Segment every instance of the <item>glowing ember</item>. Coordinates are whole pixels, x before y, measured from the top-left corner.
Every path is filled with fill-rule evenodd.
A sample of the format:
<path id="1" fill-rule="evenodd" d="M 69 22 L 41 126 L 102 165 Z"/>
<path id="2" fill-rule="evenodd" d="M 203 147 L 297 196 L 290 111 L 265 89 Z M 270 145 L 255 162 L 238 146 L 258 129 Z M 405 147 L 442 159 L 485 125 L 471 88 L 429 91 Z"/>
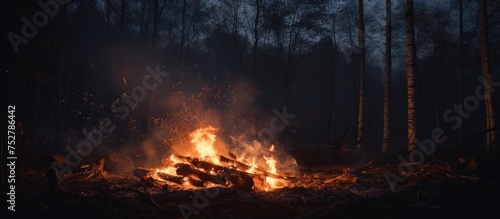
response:
<path id="1" fill-rule="evenodd" d="M 174 167 L 168 166 L 170 167 L 167 167 L 162 169 L 158 169 L 157 168 L 156 173 L 160 172 L 167 173 L 173 175 L 177 175 L 176 172 L 176 168 Z M 161 179 L 160 177 L 159 179 Z"/>

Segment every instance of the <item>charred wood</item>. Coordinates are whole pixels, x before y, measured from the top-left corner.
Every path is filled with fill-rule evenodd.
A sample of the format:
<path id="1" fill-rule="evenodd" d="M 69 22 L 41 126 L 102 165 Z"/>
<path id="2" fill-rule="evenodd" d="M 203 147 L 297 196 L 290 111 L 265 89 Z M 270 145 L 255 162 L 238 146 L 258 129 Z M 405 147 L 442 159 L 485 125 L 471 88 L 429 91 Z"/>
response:
<path id="1" fill-rule="evenodd" d="M 212 171 L 217 172 L 222 171 L 226 168 L 225 167 L 211 163 L 206 161 L 202 161 L 196 158 L 192 158 L 187 156 L 177 155 L 175 155 L 173 156 L 180 160 L 191 164 L 195 167 L 205 170 L 207 172 Z"/>
<path id="2" fill-rule="evenodd" d="M 221 154 L 220 159 L 221 162 L 229 164 L 230 166 L 240 170 L 247 171 L 251 169 L 253 167 L 241 162 L 228 158 L 222 155 Z M 289 177 L 282 176 L 277 174 L 271 173 L 267 171 L 257 167 L 254 167 L 253 171 L 258 175 L 262 175 L 268 177 L 279 179 L 288 179 Z"/>
<path id="3" fill-rule="evenodd" d="M 134 168 L 133 175 L 136 177 L 141 178 L 146 177 L 151 175 L 151 170 L 142 168 L 136 168 L 135 170 Z"/>
<path id="4" fill-rule="evenodd" d="M 227 186 L 227 181 L 228 181 L 225 176 L 221 174 L 213 175 L 206 173 L 191 166 L 187 164 L 180 164 L 176 165 L 177 168 L 176 173 L 183 176 L 188 177 L 197 178 L 202 181 L 213 182 L 211 183 Z"/>
<path id="5" fill-rule="evenodd" d="M 249 191 L 253 190 L 254 186 L 254 180 L 251 176 L 244 174 L 232 174 L 230 177 L 231 187 L 232 187 L 236 189 L 245 190 Z"/>
<path id="6" fill-rule="evenodd" d="M 175 176 L 162 172 L 158 172 L 157 175 L 158 176 L 162 179 L 167 181 L 172 182 L 179 184 L 183 184 L 184 182 L 184 178 L 179 176 Z"/>

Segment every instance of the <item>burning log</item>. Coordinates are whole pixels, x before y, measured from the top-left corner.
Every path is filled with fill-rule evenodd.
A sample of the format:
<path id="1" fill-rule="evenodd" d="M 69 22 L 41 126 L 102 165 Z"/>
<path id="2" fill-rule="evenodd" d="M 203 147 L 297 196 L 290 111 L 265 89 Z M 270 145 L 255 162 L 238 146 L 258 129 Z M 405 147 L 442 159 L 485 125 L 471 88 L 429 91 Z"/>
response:
<path id="1" fill-rule="evenodd" d="M 232 167 L 238 169 L 242 169 L 240 170 L 246 171 L 252 168 L 248 165 L 232 159 L 226 157 L 222 155 L 220 157 L 220 162 L 228 164 Z"/>
<path id="2" fill-rule="evenodd" d="M 180 175 L 187 177 L 192 177 L 200 179 L 201 181 L 208 182 L 213 182 L 211 183 L 227 186 L 227 178 L 220 174 L 216 175 L 212 175 L 204 172 L 193 167 L 192 167 L 188 164 L 177 164 L 176 167 L 178 167 L 176 171 L 177 174 Z"/>
<path id="3" fill-rule="evenodd" d="M 206 186 L 206 182 L 205 181 L 197 180 L 192 178 L 188 178 L 187 181 L 190 184 L 197 187 L 204 187 Z"/>
<path id="4" fill-rule="evenodd" d="M 173 154 L 171 158 L 176 164 L 172 167 L 176 168 L 175 173 L 160 172 L 151 172 L 154 170 L 141 169 L 137 169 L 133 172 L 136 177 L 143 178 L 147 177 L 160 179 L 182 185 L 190 185 L 198 187 L 205 187 L 210 183 L 242 190 L 252 190 L 256 188 L 263 190 L 269 189 L 268 180 L 274 183 L 278 180 L 288 180 L 295 177 L 288 177 L 267 171 L 258 167 L 252 166 L 228 157 L 220 156 L 219 160 L 222 164 L 215 164 L 210 162 L 187 156 Z"/>
<path id="5" fill-rule="evenodd" d="M 211 175 L 199 170 L 193 168 L 187 164 L 178 164 L 177 174 L 181 175 L 183 176 L 177 176 L 173 175 L 163 172 L 155 172 L 155 170 L 148 169 L 144 168 L 137 168 L 133 171 L 133 175 L 138 178 L 145 179 L 150 179 L 159 178 L 163 180 L 181 185 L 188 183 L 191 185 L 198 187 L 205 187 L 207 182 L 211 182 L 217 184 L 227 186 L 226 180 L 221 179 L 222 176 Z"/>
<path id="6" fill-rule="evenodd" d="M 208 162 L 206 161 L 202 161 L 198 159 L 180 155 L 174 155 L 174 157 L 182 161 L 192 164 L 194 167 L 202 169 L 206 172 L 212 171 L 218 173 L 222 171 L 227 173 L 232 176 L 240 176 L 247 179 L 252 178 L 256 179 L 257 178 L 262 179 L 267 176 L 274 178 L 278 178 L 282 179 L 286 177 L 284 177 L 268 172 L 259 168 L 253 168 L 257 171 L 254 173 L 244 172 L 251 169 L 253 167 L 240 162 L 224 156 L 220 156 L 220 162 L 226 163 L 230 165 L 230 167 L 226 167 Z"/>
<path id="7" fill-rule="evenodd" d="M 157 175 L 158 176 L 162 179 L 167 181 L 176 183 L 181 185 L 185 182 L 183 177 L 170 175 L 170 174 L 162 172 L 158 172 Z"/>
<path id="8" fill-rule="evenodd" d="M 167 181 L 175 183 L 182 185 L 185 182 L 184 177 L 176 176 L 163 172 L 157 172 L 156 175 L 157 176 L 161 179 Z M 153 178 L 154 170 L 147 169 L 143 168 L 136 168 L 133 172 L 133 174 L 134 176 L 142 179 Z M 197 183 L 195 182 L 191 183 L 193 184 L 193 185 Z"/>
<path id="9" fill-rule="evenodd" d="M 225 167 L 211 163 L 206 161 L 202 161 L 196 158 L 192 158 L 187 156 L 178 155 L 174 154 L 173 156 L 178 159 L 187 163 L 189 163 L 193 165 L 193 166 L 204 170 L 207 172 L 213 171 L 216 172 L 222 171 L 226 168 Z"/>
<path id="10" fill-rule="evenodd" d="M 146 177 L 151 175 L 151 170 L 142 168 L 136 168 L 135 170 L 134 168 L 133 174 L 135 177 L 142 178 Z"/>
<path id="11" fill-rule="evenodd" d="M 232 174 L 230 177 L 231 186 L 234 188 L 244 190 L 249 190 L 247 191 L 253 190 L 254 186 L 254 179 L 250 176 L 246 174 Z"/>
<path id="12" fill-rule="evenodd" d="M 248 170 L 252 169 L 252 166 L 245 164 L 239 161 L 234 160 L 226 157 L 222 155 L 220 157 L 220 162 L 226 163 L 237 169 L 240 169 L 244 171 L 248 171 Z M 283 179 L 287 180 L 289 178 L 284 176 L 283 176 L 272 173 L 257 167 L 254 167 L 253 172 L 254 170 L 255 174 L 273 178 L 278 179 Z"/>

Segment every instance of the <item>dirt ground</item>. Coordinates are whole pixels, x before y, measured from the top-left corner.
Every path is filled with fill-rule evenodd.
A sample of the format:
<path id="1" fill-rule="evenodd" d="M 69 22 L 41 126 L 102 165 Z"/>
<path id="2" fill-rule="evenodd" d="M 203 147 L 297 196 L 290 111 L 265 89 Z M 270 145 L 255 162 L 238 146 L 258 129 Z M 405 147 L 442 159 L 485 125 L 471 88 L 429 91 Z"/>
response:
<path id="1" fill-rule="evenodd" d="M 18 171 L 16 203 L 16 216 L 40 217 L 91 218 L 97 217 L 144 218 L 424 218 L 477 218 L 488 213 L 496 213 L 499 205 L 500 186 L 495 181 L 476 176 L 475 172 L 465 167 L 453 166 L 443 162 L 436 162 L 420 165 L 411 176 L 402 178 L 405 182 L 397 182 L 392 192 L 385 176 L 389 173 L 398 174 L 398 164 L 393 164 L 356 166 L 334 165 L 324 165 L 313 167 L 302 167 L 298 178 L 291 181 L 290 187 L 269 191 L 246 191 L 233 188 L 216 187 L 208 189 L 195 189 L 183 190 L 160 183 L 137 178 L 130 174 L 122 174 L 83 172 L 66 175 L 55 191 L 49 187 L 45 171 L 26 169 Z M 6 199 L 7 188 L 3 187 L 3 195 Z"/>

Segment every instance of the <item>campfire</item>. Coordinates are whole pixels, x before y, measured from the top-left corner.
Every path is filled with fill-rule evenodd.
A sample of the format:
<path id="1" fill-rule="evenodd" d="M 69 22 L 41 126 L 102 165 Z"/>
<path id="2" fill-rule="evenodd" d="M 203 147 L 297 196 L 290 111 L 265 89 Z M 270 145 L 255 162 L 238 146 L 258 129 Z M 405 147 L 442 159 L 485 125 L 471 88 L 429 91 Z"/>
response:
<path id="1" fill-rule="evenodd" d="M 217 186 L 237 188 L 247 190 L 257 190 L 268 191 L 289 186 L 292 180 L 296 178 L 296 174 L 297 164 L 293 158 L 284 155 L 277 150 L 274 144 L 266 146 L 257 141 L 249 143 L 242 140 L 233 138 L 237 148 L 232 151 L 225 147 L 226 143 L 220 143 L 216 135 L 217 129 L 211 126 L 200 128 L 190 133 L 191 141 L 186 145 L 178 145 L 174 147 L 173 151 L 183 151 L 188 154 L 172 154 L 163 163 L 166 165 L 156 168 L 136 168 L 134 172 L 134 176 L 144 179 L 152 179 L 180 189 L 200 188 L 201 187 L 208 188 Z M 234 152 L 238 152 L 237 156 Z"/>
<path id="2" fill-rule="evenodd" d="M 492 207 L 496 204 L 482 197 L 498 197 L 500 193 L 497 184 L 477 176 L 464 174 L 476 174 L 474 161 L 459 165 L 440 162 L 422 164 L 415 174 L 405 177 L 403 182 L 395 181 L 390 176 L 402 169 L 398 163 L 378 163 L 374 160 L 358 164 L 318 165 L 303 165 L 304 161 L 309 161 L 309 157 L 300 157 L 306 155 L 318 160 L 325 151 L 293 153 L 301 164 L 299 176 L 297 162 L 279 146 L 245 137 L 229 137 L 223 130 L 209 126 L 185 131 L 177 142 L 171 145 L 170 151 L 160 164 L 147 163 L 134 167 L 133 171 L 107 173 L 104 169 L 106 159 L 101 159 L 98 164 L 82 165 L 79 169 L 64 175 L 59 183 L 53 168 L 55 162 L 65 162 L 57 157 L 44 157 L 43 161 L 49 166 L 45 172 L 25 170 L 21 175 L 20 186 L 35 188 L 31 190 L 21 190 L 21 208 L 34 208 L 36 214 L 61 211 L 61 206 L 71 206 L 64 215 L 74 216 L 74 209 L 87 218 L 86 210 L 92 207 L 95 214 L 126 217 L 132 213 L 142 218 L 242 218 L 246 217 L 263 218 L 330 218 L 334 215 L 353 216 L 351 218 L 386 217 L 388 212 L 396 218 L 407 218 L 416 213 L 456 213 L 457 206 L 463 209 Z M 475 198 L 473 205 L 469 204 L 471 197 Z M 455 200 L 449 202 L 442 202 L 442 200 Z"/>

